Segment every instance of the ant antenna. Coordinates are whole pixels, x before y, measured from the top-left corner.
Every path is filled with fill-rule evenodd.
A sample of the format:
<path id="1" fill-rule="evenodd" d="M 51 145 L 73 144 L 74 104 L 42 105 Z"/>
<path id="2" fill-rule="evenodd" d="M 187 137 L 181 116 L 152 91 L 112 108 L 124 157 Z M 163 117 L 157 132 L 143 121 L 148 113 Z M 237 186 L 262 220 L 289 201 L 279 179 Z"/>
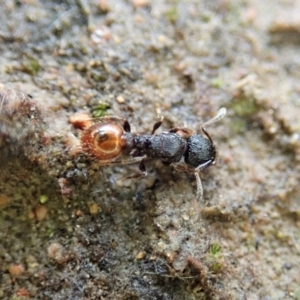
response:
<path id="1" fill-rule="evenodd" d="M 214 123 L 220 120 L 226 115 L 227 111 L 225 107 L 221 107 L 223 108 L 220 108 L 217 114 L 211 119 L 206 122 L 202 125 L 202 129 L 205 134 L 208 138 L 213 145 L 213 141 L 207 131 L 205 127 Z"/>

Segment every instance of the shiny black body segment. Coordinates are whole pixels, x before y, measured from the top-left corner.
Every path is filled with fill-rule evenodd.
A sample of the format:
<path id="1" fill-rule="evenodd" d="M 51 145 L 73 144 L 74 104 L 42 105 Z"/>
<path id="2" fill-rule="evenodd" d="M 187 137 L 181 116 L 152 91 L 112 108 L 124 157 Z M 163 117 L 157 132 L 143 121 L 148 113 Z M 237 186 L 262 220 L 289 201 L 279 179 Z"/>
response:
<path id="1" fill-rule="evenodd" d="M 163 133 L 155 135 L 140 135 L 134 136 L 133 141 L 133 148 L 134 150 L 132 154 L 134 156 L 143 156 L 145 155 L 150 158 L 155 158 L 159 159 L 165 163 L 178 163 L 185 154 L 187 147 L 187 141 L 175 133 L 165 132 L 167 133 Z"/>

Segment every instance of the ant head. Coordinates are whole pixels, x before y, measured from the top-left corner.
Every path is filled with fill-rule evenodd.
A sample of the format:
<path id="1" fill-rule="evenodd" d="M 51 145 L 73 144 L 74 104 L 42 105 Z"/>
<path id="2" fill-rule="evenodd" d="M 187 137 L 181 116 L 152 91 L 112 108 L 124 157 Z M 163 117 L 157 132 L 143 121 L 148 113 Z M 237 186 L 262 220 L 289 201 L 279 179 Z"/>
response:
<path id="1" fill-rule="evenodd" d="M 187 140 L 187 149 L 185 153 L 184 158 L 186 164 L 199 170 L 203 169 L 214 163 L 216 155 L 216 151 L 215 147 L 211 141 L 211 140 L 205 138 L 200 135 L 191 135 Z"/>
<path id="2" fill-rule="evenodd" d="M 226 108 L 221 108 L 218 112 L 216 116 L 206 122 L 202 125 L 202 129 L 207 138 L 205 138 L 200 135 L 191 135 L 187 140 L 187 149 L 184 156 L 185 163 L 193 167 L 198 170 L 204 169 L 215 162 L 216 154 L 216 149 L 212 139 L 208 133 L 205 127 L 214 123 L 218 121 L 223 118 L 226 114 Z"/>

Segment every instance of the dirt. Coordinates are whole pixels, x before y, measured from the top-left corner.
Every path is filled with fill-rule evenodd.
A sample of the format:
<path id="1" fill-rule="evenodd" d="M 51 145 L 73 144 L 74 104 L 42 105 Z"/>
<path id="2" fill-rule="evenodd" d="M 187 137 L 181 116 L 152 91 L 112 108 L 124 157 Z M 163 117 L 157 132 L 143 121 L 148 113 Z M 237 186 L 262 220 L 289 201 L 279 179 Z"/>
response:
<path id="1" fill-rule="evenodd" d="M 300 57 L 299 52 L 300 30 L 300 1 L 139 1 L 71 0 L 65 1 L 5 0 L 0 3 L 0 169 L 0 299 L 265 299 L 300 299 L 300 191 L 299 187 L 300 167 Z M 150 133 L 155 122 L 163 114 L 164 122 L 158 133 L 174 127 L 185 127 L 201 133 L 201 125 L 214 116 L 221 107 L 227 107 L 227 117 L 207 128 L 218 149 L 217 163 L 201 173 L 204 197 L 200 203 L 196 201 L 196 182 L 192 175 L 180 172 L 155 160 L 146 161 L 148 176 L 142 179 L 125 179 L 138 170 L 138 165 L 101 166 L 98 161 L 75 149 L 81 134 L 69 121 L 75 112 L 87 113 L 94 117 L 114 115 L 127 119 L 133 132 Z"/>

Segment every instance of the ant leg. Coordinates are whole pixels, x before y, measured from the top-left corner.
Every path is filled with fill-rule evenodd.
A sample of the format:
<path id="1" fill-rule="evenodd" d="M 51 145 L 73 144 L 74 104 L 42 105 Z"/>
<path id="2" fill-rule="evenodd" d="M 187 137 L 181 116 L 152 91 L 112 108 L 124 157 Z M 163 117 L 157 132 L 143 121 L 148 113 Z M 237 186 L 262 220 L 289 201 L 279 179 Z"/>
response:
<path id="1" fill-rule="evenodd" d="M 195 172 L 194 175 L 195 175 L 197 188 L 196 197 L 197 201 L 202 201 L 203 197 L 203 189 L 200 177 L 198 172 Z"/>
<path id="2" fill-rule="evenodd" d="M 144 163 L 144 159 L 143 158 L 140 162 L 139 166 L 139 170 L 142 172 L 138 173 L 136 173 L 128 176 L 127 175 L 125 179 L 139 178 L 146 177 L 147 175 L 147 173 L 146 168 Z"/>
<path id="3" fill-rule="evenodd" d="M 161 116 L 159 121 L 154 124 L 153 127 L 151 134 L 152 135 L 154 135 L 155 131 L 162 125 L 164 117 L 162 116 Z"/>
<path id="4" fill-rule="evenodd" d="M 184 164 L 180 163 L 171 163 L 171 166 L 174 167 L 175 170 L 179 171 L 183 171 L 190 174 L 194 174 L 195 170 L 195 169 L 188 166 Z"/>
<path id="5" fill-rule="evenodd" d="M 199 170 L 197 167 L 196 169 L 188 167 L 188 166 L 180 164 L 174 164 L 173 162 L 172 166 L 177 170 L 184 171 L 188 173 L 193 173 L 195 177 L 196 181 L 197 190 L 196 195 L 196 200 L 198 201 L 202 201 L 203 199 L 203 189 L 200 176 L 199 174 Z"/>
<path id="6" fill-rule="evenodd" d="M 131 128 L 129 122 L 128 123 L 127 119 L 124 120 L 123 128 L 125 132 L 129 132 L 130 133 L 131 132 Z"/>
<path id="7" fill-rule="evenodd" d="M 175 133 L 182 137 L 182 138 L 186 139 L 192 135 L 193 134 L 192 130 L 191 130 L 187 128 L 183 128 L 175 127 L 176 128 L 172 128 L 168 131 L 171 133 Z"/>
<path id="8" fill-rule="evenodd" d="M 139 166 L 139 170 L 142 172 L 143 176 L 143 177 L 147 176 L 147 173 L 144 161 L 146 160 L 142 159 L 140 162 Z"/>
<path id="9" fill-rule="evenodd" d="M 108 166 L 125 165 L 134 164 L 141 161 L 142 160 L 146 158 L 146 156 L 142 156 L 138 157 L 135 157 L 123 159 L 115 160 L 106 160 L 100 161 L 95 159 L 97 165 L 102 166 Z"/>

